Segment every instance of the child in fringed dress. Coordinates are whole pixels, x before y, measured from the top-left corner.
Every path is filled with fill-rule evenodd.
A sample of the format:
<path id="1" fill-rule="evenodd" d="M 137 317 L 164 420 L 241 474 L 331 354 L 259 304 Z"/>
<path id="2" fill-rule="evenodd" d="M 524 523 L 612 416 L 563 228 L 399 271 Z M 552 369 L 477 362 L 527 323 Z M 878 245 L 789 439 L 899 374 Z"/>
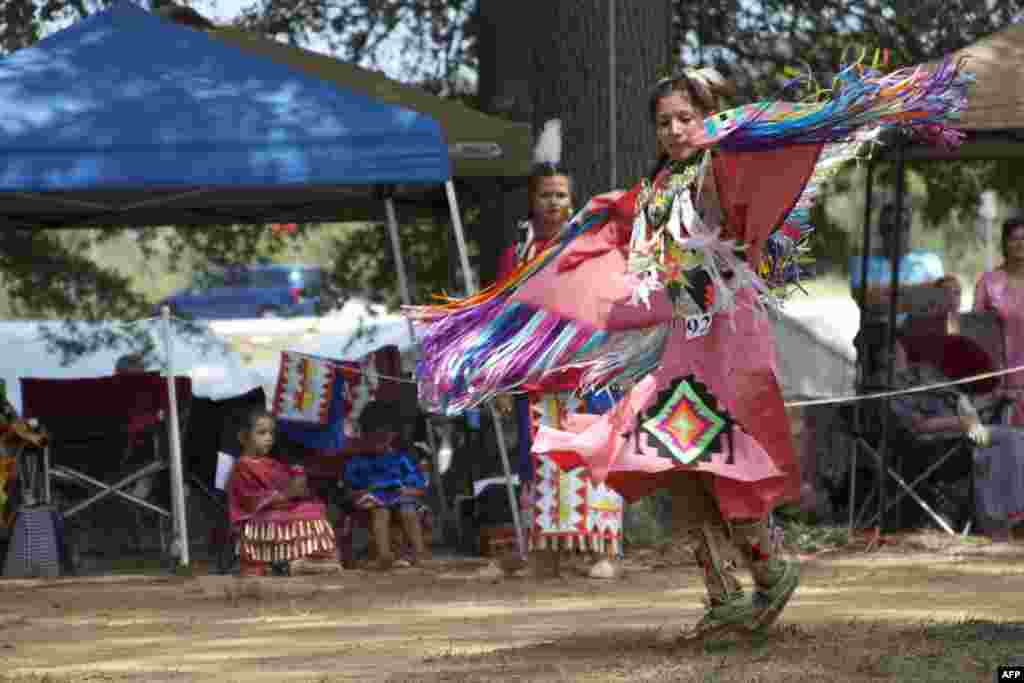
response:
<path id="1" fill-rule="evenodd" d="M 275 421 L 268 411 L 258 407 L 248 413 L 238 434 L 242 454 L 233 469 L 227 488 L 230 519 L 239 536 L 240 575 L 245 576 L 265 576 L 273 564 L 287 564 L 290 573 L 318 573 L 338 570 L 334 533 L 327 519 L 325 504 L 310 497 L 303 468 L 288 465 L 270 455 L 274 443 Z"/>

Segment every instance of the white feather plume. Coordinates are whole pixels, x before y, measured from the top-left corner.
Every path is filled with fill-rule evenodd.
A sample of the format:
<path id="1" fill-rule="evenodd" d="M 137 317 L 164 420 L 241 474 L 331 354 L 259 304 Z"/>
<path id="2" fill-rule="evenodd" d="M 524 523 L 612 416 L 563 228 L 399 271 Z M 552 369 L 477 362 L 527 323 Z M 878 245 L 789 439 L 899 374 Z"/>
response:
<path id="1" fill-rule="evenodd" d="M 533 163 L 558 165 L 561 161 L 562 145 L 562 124 L 560 119 L 551 119 L 544 123 L 533 152 Z"/>

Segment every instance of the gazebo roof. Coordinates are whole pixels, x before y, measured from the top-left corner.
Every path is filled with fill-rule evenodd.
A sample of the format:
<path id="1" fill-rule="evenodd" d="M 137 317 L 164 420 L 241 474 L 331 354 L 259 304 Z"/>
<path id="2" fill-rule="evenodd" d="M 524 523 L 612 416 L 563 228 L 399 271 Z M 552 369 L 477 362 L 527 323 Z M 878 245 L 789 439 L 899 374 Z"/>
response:
<path id="1" fill-rule="evenodd" d="M 1017 129 L 1024 128 L 1024 39 L 1024 25 L 1014 25 L 990 35 L 954 53 L 953 57 L 966 59 L 966 69 L 974 73 L 977 79 L 970 91 L 968 107 L 961 120 L 963 129 L 971 131 L 983 131 Z"/>
<path id="2" fill-rule="evenodd" d="M 965 142 L 956 150 L 946 150 L 916 146 L 906 150 L 907 159 L 991 159 L 1024 156 L 1024 112 L 1024 40 L 1024 25 L 1012 25 L 953 53 L 951 57 L 965 60 L 965 69 L 975 75 L 976 80 L 969 90 L 968 105 L 957 126 L 968 134 Z M 883 156 L 891 159 L 894 151 L 890 149 Z"/>

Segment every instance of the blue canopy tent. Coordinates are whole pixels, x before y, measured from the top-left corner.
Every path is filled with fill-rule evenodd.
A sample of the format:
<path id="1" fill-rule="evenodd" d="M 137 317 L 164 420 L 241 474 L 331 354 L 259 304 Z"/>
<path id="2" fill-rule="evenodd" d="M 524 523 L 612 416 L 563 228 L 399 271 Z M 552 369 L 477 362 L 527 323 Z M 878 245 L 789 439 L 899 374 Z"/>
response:
<path id="1" fill-rule="evenodd" d="M 402 299 L 411 303 L 399 242 L 393 197 L 423 195 L 444 185 L 467 291 L 475 290 L 452 179 L 448 145 L 440 123 L 430 116 L 354 92 L 252 52 L 243 51 L 204 32 L 167 21 L 128 3 L 119 3 L 0 61 L 0 229 L 21 229 L 129 225 L 212 225 L 242 222 L 321 222 L 353 215 L 353 209 L 384 200 Z M 179 452 L 174 498 L 176 526 L 183 535 L 185 527 Z"/>
<path id="2" fill-rule="evenodd" d="M 143 224 L 233 222 L 241 220 L 333 220 L 359 187 L 407 184 L 437 186 L 451 177 L 447 146 L 439 122 L 411 110 L 379 102 L 218 41 L 205 33 L 164 20 L 125 2 L 90 17 L 0 61 L 0 221 L 10 227 L 58 227 L 89 224 Z"/>

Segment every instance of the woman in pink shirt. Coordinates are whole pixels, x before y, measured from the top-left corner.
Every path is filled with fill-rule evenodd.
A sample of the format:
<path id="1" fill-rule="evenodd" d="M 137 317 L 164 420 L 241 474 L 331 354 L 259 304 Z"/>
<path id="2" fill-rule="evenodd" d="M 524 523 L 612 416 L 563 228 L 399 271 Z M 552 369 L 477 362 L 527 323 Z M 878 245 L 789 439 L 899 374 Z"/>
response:
<path id="1" fill-rule="evenodd" d="M 975 286 L 974 311 L 995 311 L 1003 322 L 1008 367 L 1024 366 L 1024 214 L 1020 214 L 1007 220 L 1003 225 L 1001 240 L 1004 262 L 1000 268 L 982 274 Z M 1015 373 L 1006 376 L 1006 389 L 1017 402 L 1010 422 L 1017 425 L 1024 424 L 1024 373 Z"/>

